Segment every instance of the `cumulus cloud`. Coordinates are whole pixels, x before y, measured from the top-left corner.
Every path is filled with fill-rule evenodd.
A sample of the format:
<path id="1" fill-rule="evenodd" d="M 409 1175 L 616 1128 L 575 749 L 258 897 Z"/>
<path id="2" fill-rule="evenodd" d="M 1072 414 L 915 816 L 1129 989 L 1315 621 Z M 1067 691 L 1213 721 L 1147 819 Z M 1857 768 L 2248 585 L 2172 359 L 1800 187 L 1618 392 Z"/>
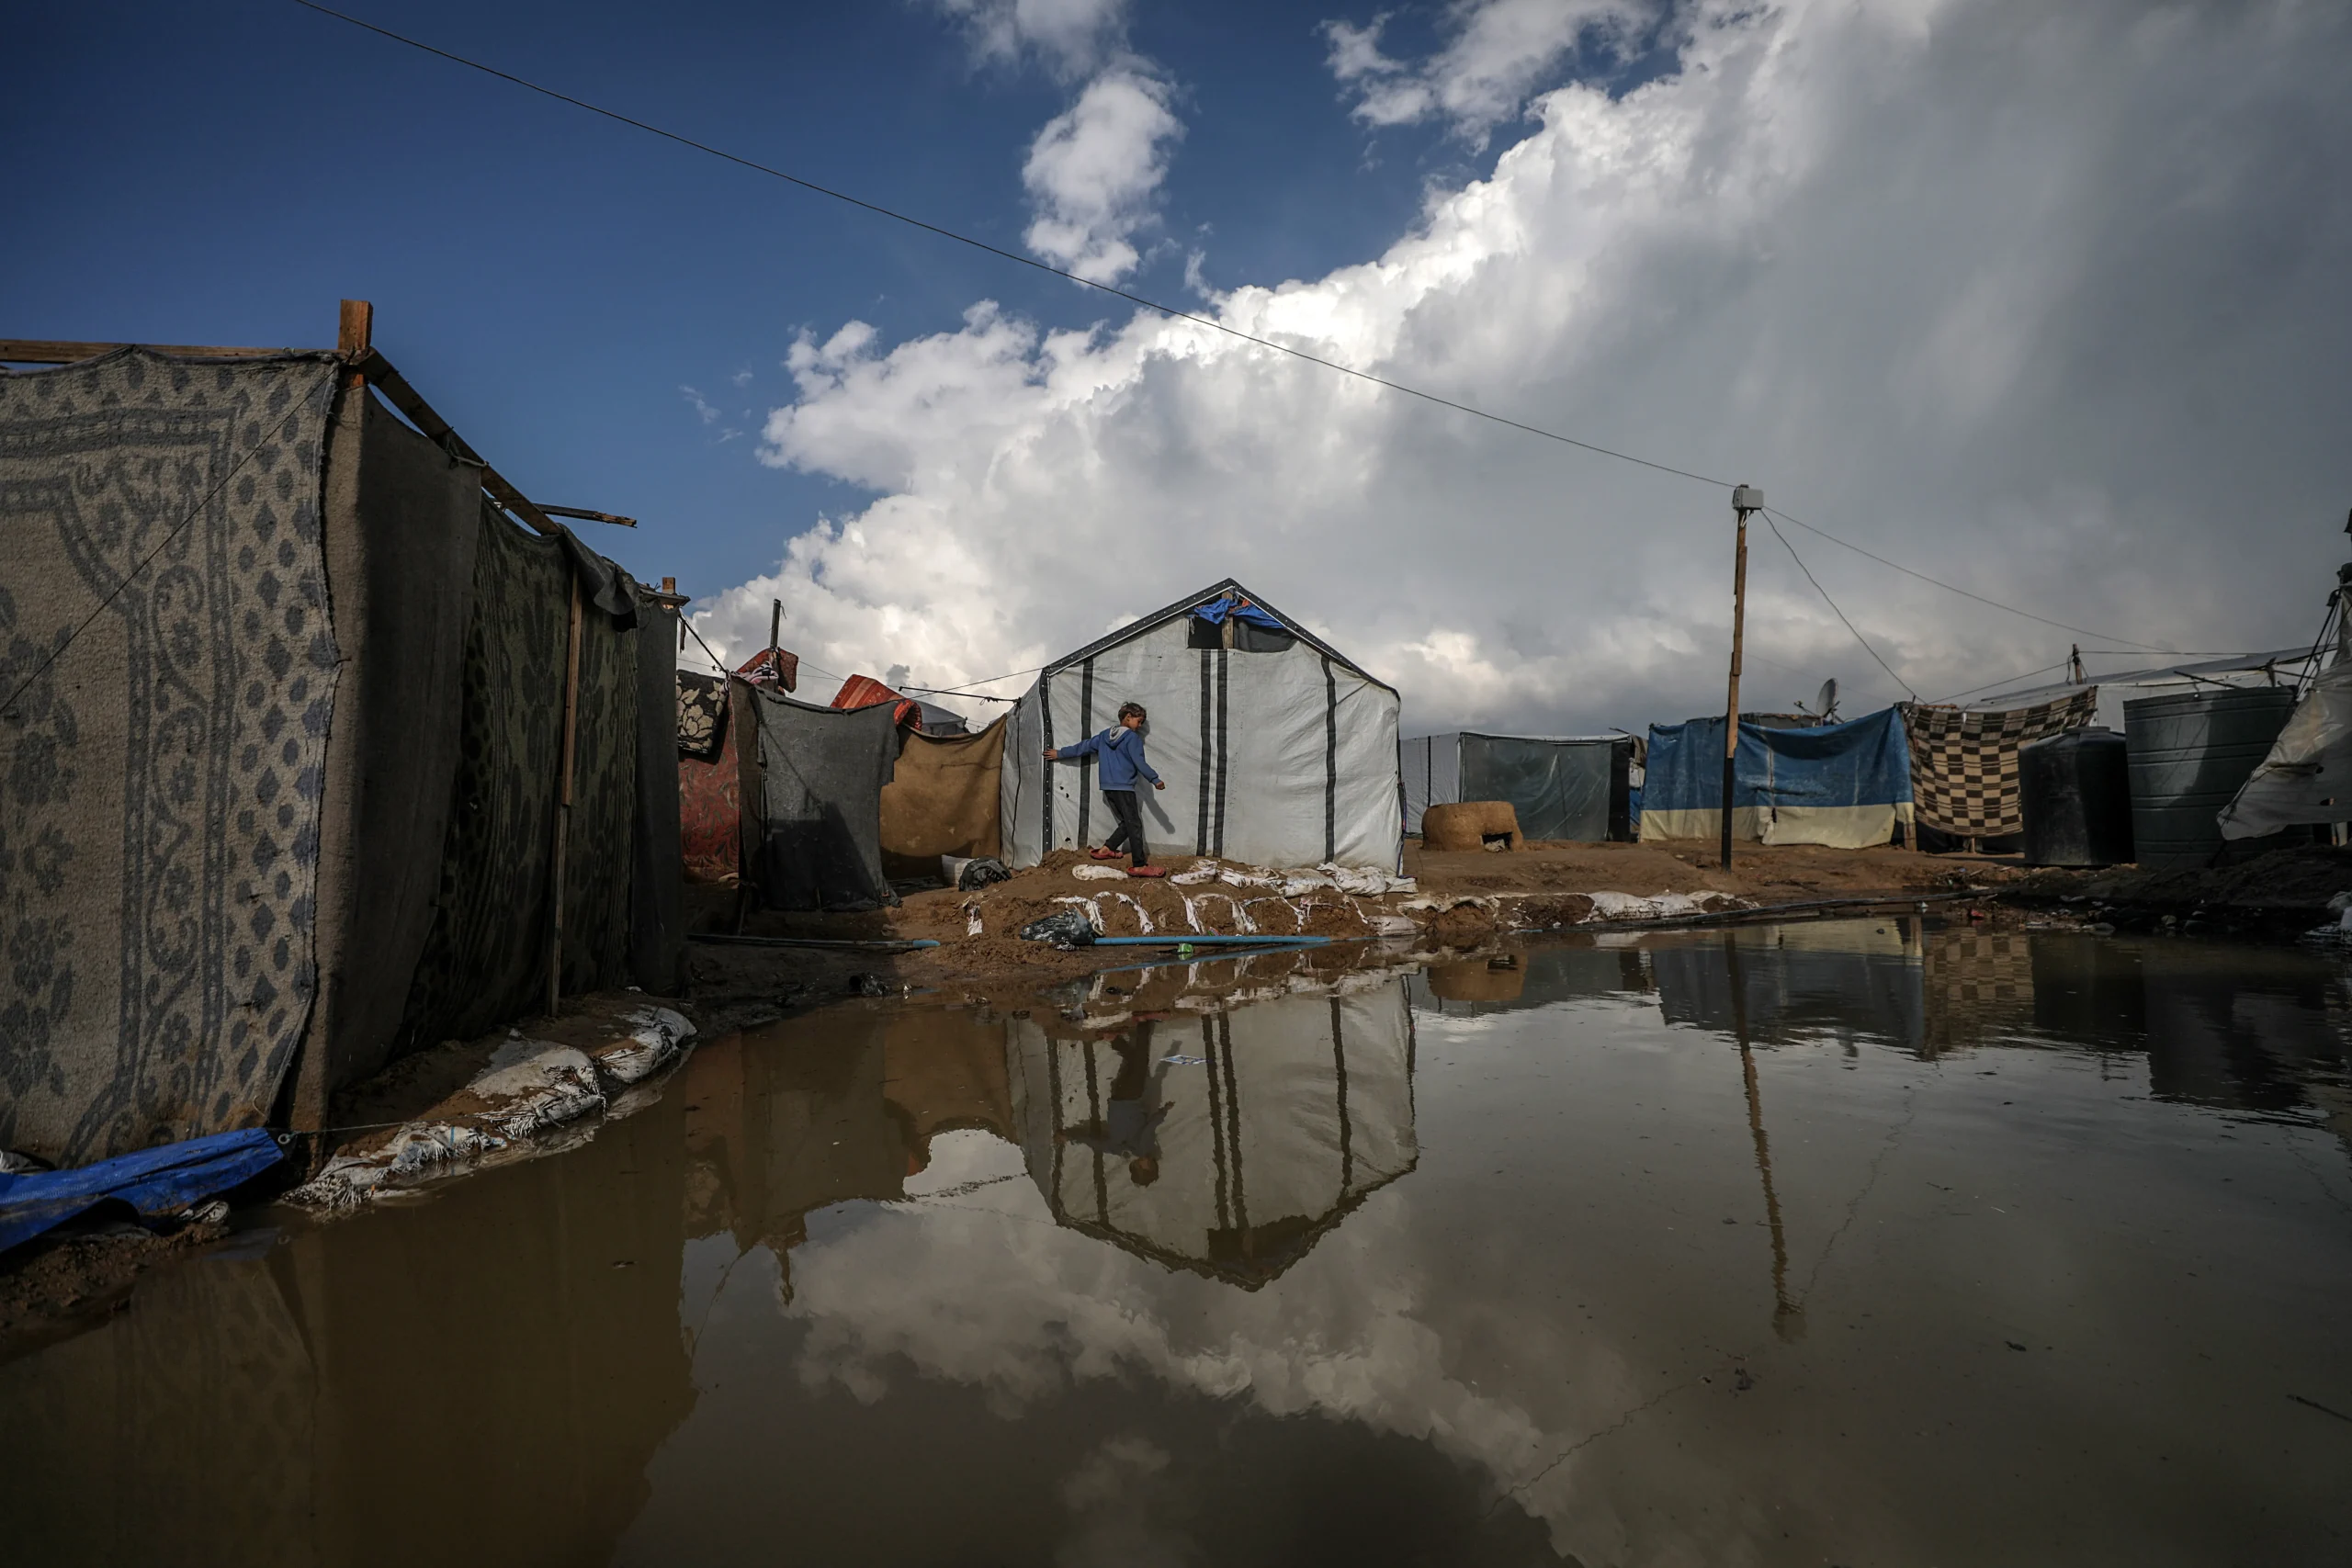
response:
<path id="1" fill-rule="evenodd" d="M 985 62 L 1010 64 L 1035 59 L 1063 77 L 1076 77 L 1091 73 L 1111 57 L 1123 51 L 1127 7 L 1125 0 L 935 0 L 939 9 L 963 24 L 976 55 Z"/>
<path id="2" fill-rule="evenodd" d="M 2339 297 L 2352 253 L 2352 104 L 2337 91 L 2352 14 L 2283 1 L 2228 7 L 1939 0 L 1879 5 L 1702 1 L 1688 10 L 1677 71 L 1618 96 L 1576 83 L 1542 95 L 1490 177 L 1433 194 L 1417 224 L 1377 256 L 1315 278 L 1233 288 L 1209 307 L 1229 324 L 1526 422 L 1766 490 L 1773 502 L 1896 559 L 2041 614 L 2165 648 L 2280 647 L 2310 635 L 2336 552 L 2352 321 Z M 794 350 L 797 399 L 767 419 L 764 459 L 867 486 L 876 500 L 794 537 L 778 570 L 722 596 L 698 620 L 714 642 L 755 647 L 780 595 L 811 659 L 833 668 L 905 662 L 940 686 L 1034 665 L 1193 588 L 1235 573 L 1404 691 L 1410 728 L 1479 722 L 1535 730 L 1672 720 L 1718 703 L 1728 624 L 1729 513 L 1725 494 L 1442 411 L 1189 323 L 1137 315 L 1054 333 L 981 302 L 953 330 L 887 344 L 860 322 Z M 1792 531 L 1816 574 L 1910 684 L 1930 698 L 2060 659 L 2073 636 L 2002 615 Z M 1839 676 L 1850 712 L 1897 694 L 1764 533 L 1751 571 L 1749 690 L 1771 706 Z"/>
<path id="3" fill-rule="evenodd" d="M 1354 95 L 1353 116 L 1371 126 L 1392 126 L 1437 118 L 1447 120 L 1457 133 L 1482 144 L 1496 125 L 1518 113 L 1530 93 L 1587 39 L 1604 50 L 1620 49 L 1657 19 L 1658 7 L 1630 0 L 1458 0 L 1446 13 L 1447 44 L 1428 61 L 1414 63 L 1383 52 L 1385 13 L 1361 26 L 1336 19 L 1324 23 L 1330 70 Z"/>
<path id="4" fill-rule="evenodd" d="M 1170 107 L 1172 91 L 1167 83 L 1136 69 L 1108 70 L 1089 82 L 1075 105 L 1044 127 L 1031 147 L 1022 175 L 1038 211 L 1023 238 L 1033 251 L 1090 281 L 1112 282 L 1126 276 L 1141 259 L 1130 238 L 1154 218 L 1152 201 L 1166 175 L 1170 147 L 1184 131 Z"/>

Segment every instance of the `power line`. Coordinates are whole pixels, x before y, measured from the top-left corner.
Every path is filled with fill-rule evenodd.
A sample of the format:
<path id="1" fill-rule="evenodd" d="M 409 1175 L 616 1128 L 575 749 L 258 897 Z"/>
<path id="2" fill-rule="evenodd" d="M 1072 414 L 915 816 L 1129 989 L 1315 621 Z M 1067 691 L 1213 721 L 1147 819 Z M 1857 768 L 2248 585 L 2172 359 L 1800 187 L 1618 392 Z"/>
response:
<path id="1" fill-rule="evenodd" d="M 1782 512 L 1765 508 L 1769 519 L 1776 517 L 1895 570 L 1982 604 L 2051 626 L 2124 645 L 2136 650 L 2154 652 L 2165 651 L 2120 637 L 2053 620 L 2009 605 L 1904 566 Z"/>
<path id="2" fill-rule="evenodd" d="M 402 45 L 465 67 L 584 111 L 853 207 L 1143 308 L 1431 404 L 1578 449 L 1721 489 L 1732 489 L 1732 481 L 1636 456 L 1504 416 L 1244 331 L 1211 317 L 1173 307 L 831 187 L 535 82 L 467 56 L 423 41 L 311 0 L 292 0 L 293 4 Z M 1900 572 L 1991 607 L 2052 626 L 2154 651 L 2145 645 L 2035 615 L 1910 569 L 1782 512 L 1769 513 Z"/>
<path id="3" fill-rule="evenodd" d="M 1804 575 L 1865 650 L 1897 684 L 1917 702 L 1917 695 L 1877 652 L 1814 576 L 1781 533 L 1769 510 L 1766 513 L 1768 524 Z"/>
<path id="4" fill-rule="evenodd" d="M 1731 489 L 1730 482 L 1568 436 L 1409 386 L 1242 330 L 1215 319 L 1165 304 L 854 196 L 544 85 L 470 58 L 432 45 L 311 0 L 291 0 L 296 5 L 419 51 L 484 73 L 555 100 L 835 200 L 1149 310 L 1421 400 L 1586 451 L 1723 489 Z"/>
<path id="5" fill-rule="evenodd" d="M 282 420 L 266 423 L 243 453 L 213 487 L 104 595 L 83 620 L 74 626 L 0 705 L 0 714 L 12 710 L 17 703 L 153 560 L 198 517 L 271 439 L 271 432 L 283 429 L 295 417 L 291 412 Z M 336 379 L 329 376 L 305 401 L 305 408 L 319 400 L 322 392 L 331 395 Z"/>

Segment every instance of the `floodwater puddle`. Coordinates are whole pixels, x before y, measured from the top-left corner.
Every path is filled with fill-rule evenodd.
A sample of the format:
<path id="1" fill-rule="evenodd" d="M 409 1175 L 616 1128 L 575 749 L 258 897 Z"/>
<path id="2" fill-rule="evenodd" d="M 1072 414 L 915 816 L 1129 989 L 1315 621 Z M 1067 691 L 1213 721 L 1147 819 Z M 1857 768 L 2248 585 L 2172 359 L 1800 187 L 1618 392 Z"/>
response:
<path id="1" fill-rule="evenodd" d="M 1396 975 L 1250 960 L 1098 979 L 1015 1013 L 855 1003 L 701 1046 L 646 1105 L 569 1150 L 147 1276 L 124 1314 L 0 1367 L 12 1461 L 0 1472 L 0 1517 L 27 1562 L 363 1563 L 492 1551 L 508 1562 L 1911 1562 L 2335 1561 L 2352 1524 L 2352 1344 L 2342 1330 L 2352 1267 L 2352 968 L 2334 952 L 1982 929 L 1912 917 L 1585 939 Z"/>

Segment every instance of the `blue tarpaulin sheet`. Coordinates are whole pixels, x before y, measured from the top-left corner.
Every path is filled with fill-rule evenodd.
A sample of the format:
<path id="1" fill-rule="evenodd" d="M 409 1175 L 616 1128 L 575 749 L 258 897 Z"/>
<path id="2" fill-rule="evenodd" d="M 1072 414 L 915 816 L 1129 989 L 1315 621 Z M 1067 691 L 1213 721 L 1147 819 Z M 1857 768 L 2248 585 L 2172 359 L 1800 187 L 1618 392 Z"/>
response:
<path id="1" fill-rule="evenodd" d="M 78 1168 L 22 1174 L 0 1174 L 0 1252 L 18 1245 L 104 1203 L 121 1202 L 144 1219 L 170 1215 L 236 1186 L 276 1165 L 284 1156 L 274 1134 L 265 1129 L 249 1129 L 209 1135 L 116 1156 Z"/>
<path id="2" fill-rule="evenodd" d="M 1196 607 L 1192 613 L 1196 617 L 1213 624 L 1220 624 L 1228 617 L 1270 630 L 1287 630 L 1280 621 L 1253 604 L 1232 595 L 1227 595 Z"/>
<path id="3" fill-rule="evenodd" d="M 1896 824 L 1913 818 L 1908 740 L 1898 710 L 1891 708 L 1844 723 L 1804 728 L 1773 728 L 1744 722 L 1739 726 L 1733 802 L 1734 836 L 1770 843 L 1812 843 L 1857 848 L 1888 841 Z M 1724 720 L 1712 717 L 1650 728 L 1640 838 L 1646 840 L 1719 836 Z"/>

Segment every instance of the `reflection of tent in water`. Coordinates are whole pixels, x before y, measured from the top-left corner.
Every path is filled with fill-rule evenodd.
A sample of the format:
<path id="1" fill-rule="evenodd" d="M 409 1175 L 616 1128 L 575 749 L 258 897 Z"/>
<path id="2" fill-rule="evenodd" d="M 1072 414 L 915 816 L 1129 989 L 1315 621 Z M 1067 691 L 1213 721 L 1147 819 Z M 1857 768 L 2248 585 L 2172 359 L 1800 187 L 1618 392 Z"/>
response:
<path id="1" fill-rule="evenodd" d="M 1743 1035 L 1759 1043 L 1773 1043 L 1803 1034 L 1870 1039 L 1917 1051 L 1926 1041 L 1922 965 L 1916 922 L 1891 917 L 1883 926 L 1761 927 L 1656 941 L 1647 949 L 1666 1021 Z"/>
<path id="2" fill-rule="evenodd" d="M 1417 1159 L 1410 1079 L 1413 1048 L 1410 1013 L 1401 984 L 1353 996 L 1292 996 L 1208 1017 L 1182 1016 L 1135 1026 L 1120 1036 L 1086 1040 L 1052 1037 L 1033 1021 L 1014 1021 L 1008 1042 L 1012 1095 L 1026 1166 L 1060 1223 L 1157 1261 L 1252 1290 L 1280 1276 L 1368 1194 L 1412 1168 Z M 1157 1159 L 1157 1172 L 1137 1169 L 1137 1152 Z M 1113 1103 L 1138 1095 L 1139 1112 Z"/>

